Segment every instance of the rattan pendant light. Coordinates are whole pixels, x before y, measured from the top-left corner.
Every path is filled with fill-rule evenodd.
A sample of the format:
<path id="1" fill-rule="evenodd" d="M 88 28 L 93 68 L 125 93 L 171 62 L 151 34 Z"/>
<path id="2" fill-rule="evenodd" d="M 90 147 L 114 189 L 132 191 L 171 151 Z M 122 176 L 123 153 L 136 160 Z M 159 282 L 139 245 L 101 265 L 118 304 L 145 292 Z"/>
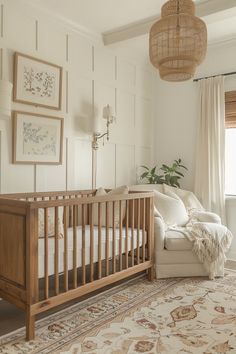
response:
<path id="1" fill-rule="evenodd" d="M 205 58 L 207 47 L 207 31 L 206 24 L 200 19 L 195 16 L 195 6 L 192 0 L 170 0 L 162 6 L 161 19 L 154 24 L 150 31 L 150 42 L 149 51 L 151 62 L 155 68 L 159 69 L 160 76 L 163 80 L 170 81 L 183 81 L 193 78 L 196 68 Z"/>

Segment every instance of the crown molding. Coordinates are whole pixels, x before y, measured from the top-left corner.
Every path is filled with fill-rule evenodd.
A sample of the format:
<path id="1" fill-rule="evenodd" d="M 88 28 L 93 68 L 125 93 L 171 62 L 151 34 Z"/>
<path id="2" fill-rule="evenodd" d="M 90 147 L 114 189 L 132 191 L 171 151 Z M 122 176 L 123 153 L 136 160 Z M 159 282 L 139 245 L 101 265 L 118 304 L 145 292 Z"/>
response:
<path id="1" fill-rule="evenodd" d="M 55 22 L 70 30 L 72 32 L 74 32 L 90 40 L 96 42 L 100 44 L 103 44 L 103 39 L 101 34 L 81 25 L 80 24 L 69 19 L 63 16 L 56 14 L 52 11 L 44 8 L 44 7 L 39 4 L 32 3 L 32 1 L 30 0 L 20 0 L 20 2 L 28 7 L 33 11 L 34 11 L 34 15 L 36 18 L 35 14 L 35 10 L 37 11 L 36 13 L 47 17 L 51 20 L 53 19 Z"/>
<path id="2" fill-rule="evenodd" d="M 104 45 L 109 45 L 130 39 L 147 34 L 154 23 L 160 19 L 160 15 L 154 17 L 153 16 L 141 21 L 109 31 L 102 33 Z M 196 5 L 196 16 L 204 18 L 205 22 L 214 22 L 214 18 L 219 16 L 219 13 L 223 18 L 229 15 L 229 10 L 236 9 L 236 0 L 229 0 L 225 1 L 219 0 L 207 0 L 206 2 L 200 3 Z"/>

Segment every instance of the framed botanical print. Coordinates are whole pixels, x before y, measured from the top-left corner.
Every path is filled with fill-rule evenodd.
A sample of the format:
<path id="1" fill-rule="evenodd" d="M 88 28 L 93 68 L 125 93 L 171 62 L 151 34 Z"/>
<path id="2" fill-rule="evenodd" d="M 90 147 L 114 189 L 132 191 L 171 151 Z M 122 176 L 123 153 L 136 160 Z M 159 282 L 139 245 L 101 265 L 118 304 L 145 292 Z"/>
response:
<path id="1" fill-rule="evenodd" d="M 62 164 L 63 134 L 63 130 L 64 122 L 63 118 L 47 116 L 38 114 L 16 111 L 13 115 L 13 163 L 20 164 Z"/>
<path id="2" fill-rule="evenodd" d="M 50 109 L 61 110 L 62 90 L 62 67 L 24 54 L 16 52 L 14 59 L 14 79 L 13 100 L 16 102 L 45 107 Z"/>

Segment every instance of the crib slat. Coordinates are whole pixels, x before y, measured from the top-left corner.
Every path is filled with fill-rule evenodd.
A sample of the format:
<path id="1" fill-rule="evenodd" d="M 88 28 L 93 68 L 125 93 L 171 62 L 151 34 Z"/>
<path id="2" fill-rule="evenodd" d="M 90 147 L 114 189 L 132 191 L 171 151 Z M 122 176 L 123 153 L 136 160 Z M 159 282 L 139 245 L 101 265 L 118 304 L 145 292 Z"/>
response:
<path id="1" fill-rule="evenodd" d="M 77 288 L 77 240 L 76 229 L 77 223 L 78 207 L 75 205 L 73 205 L 73 285 L 74 289 Z"/>
<path id="2" fill-rule="evenodd" d="M 64 206 L 64 289 L 67 293 L 68 289 L 68 207 L 66 206 Z"/>
<path id="3" fill-rule="evenodd" d="M 86 205 L 82 204 L 82 284 L 84 285 L 86 282 L 86 276 L 85 259 L 85 206 Z M 86 207 L 87 209 L 87 206 Z"/>
<path id="4" fill-rule="evenodd" d="M 55 207 L 55 220 L 54 218 L 55 226 L 55 243 L 54 262 L 54 273 L 55 279 L 54 283 L 55 291 L 55 295 L 58 295 L 59 293 L 59 271 L 58 267 L 59 257 L 59 244 L 58 246 L 59 235 L 58 216 L 58 207 Z"/>
<path id="5" fill-rule="evenodd" d="M 110 203 L 106 202 L 106 250 L 105 254 L 106 264 L 106 276 L 110 275 L 109 274 L 109 204 Z"/>
<path id="6" fill-rule="evenodd" d="M 132 268 L 134 265 L 134 200 L 131 200 L 131 256 Z"/>
<path id="7" fill-rule="evenodd" d="M 113 246 L 112 251 L 113 264 L 112 267 L 113 274 L 116 273 L 116 233 L 115 216 L 115 206 L 116 202 L 113 202 L 112 219 L 113 236 L 113 240 L 112 245 Z"/>
<path id="8" fill-rule="evenodd" d="M 146 224 L 145 215 L 146 211 L 145 204 L 146 200 L 144 199 L 143 198 L 143 202 L 142 205 L 143 203 L 142 216 L 142 261 L 145 262 L 145 222 Z"/>
<path id="9" fill-rule="evenodd" d="M 94 233 L 93 216 L 93 204 L 90 204 L 90 281 L 93 282 L 94 278 L 94 265 L 93 261 L 94 257 Z"/>
<path id="10" fill-rule="evenodd" d="M 141 263 L 140 262 L 140 199 L 138 199 L 137 204 L 137 264 Z"/>
<path id="11" fill-rule="evenodd" d="M 129 202 L 130 201 L 126 200 L 126 219 L 125 224 L 126 222 L 125 242 L 125 267 L 127 270 L 128 266 L 128 238 L 129 234 L 128 236 L 129 226 Z"/>
<path id="12" fill-rule="evenodd" d="M 49 295 L 49 287 L 48 268 L 48 208 L 45 208 L 44 211 L 44 271 L 45 275 L 44 273 L 45 290 L 44 288 L 45 294 L 45 299 L 48 299 Z"/>
<path id="13" fill-rule="evenodd" d="M 101 279 L 102 275 L 102 269 L 101 252 L 101 246 L 102 242 L 101 235 L 101 203 L 98 203 L 98 279 Z"/>
<path id="14" fill-rule="evenodd" d="M 122 201 L 119 201 L 119 268 L 121 272 L 122 270 L 122 239 L 123 235 L 122 234 L 123 229 L 122 220 L 123 222 L 122 217 Z"/>

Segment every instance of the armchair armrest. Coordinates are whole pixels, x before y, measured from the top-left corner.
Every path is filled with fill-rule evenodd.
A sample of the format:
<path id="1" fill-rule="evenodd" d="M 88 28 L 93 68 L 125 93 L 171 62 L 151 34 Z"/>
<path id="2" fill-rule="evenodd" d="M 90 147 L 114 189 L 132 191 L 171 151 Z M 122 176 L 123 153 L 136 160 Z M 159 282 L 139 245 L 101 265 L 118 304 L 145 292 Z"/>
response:
<path id="1" fill-rule="evenodd" d="M 220 216 L 215 213 L 211 212 L 203 211 L 194 211 L 192 214 L 193 218 L 197 219 L 197 221 L 202 222 L 214 223 L 221 224 L 221 220 Z"/>
<path id="2" fill-rule="evenodd" d="M 158 251 L 162 251 L 164 248 L 165 230 L 165 225 L 162 219 L 163 218 L 158 217 L 154 217 L 154 235 L 155 249 L 158 253 Z"/>

